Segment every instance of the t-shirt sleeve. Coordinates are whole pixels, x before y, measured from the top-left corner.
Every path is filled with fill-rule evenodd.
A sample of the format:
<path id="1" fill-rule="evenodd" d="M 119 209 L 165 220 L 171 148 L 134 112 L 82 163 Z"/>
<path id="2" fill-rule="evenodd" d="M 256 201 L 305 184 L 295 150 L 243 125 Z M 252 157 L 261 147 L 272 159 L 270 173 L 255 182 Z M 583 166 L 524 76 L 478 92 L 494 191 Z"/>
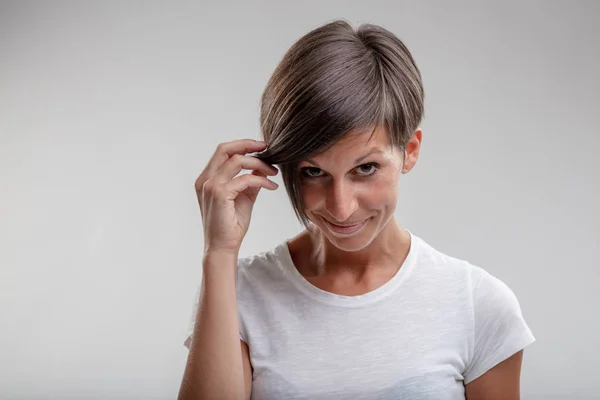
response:
<path id="1" fill-rule="evenodd" d="M 465 384 L 469 383 L 482 375 L 489 370 L 535 341 L 534 337 L 523 317 L 519 303 L 513 291 L 503 282 L 479 267 L 475 267 L 473 282 L 473 335 L 471 355 L 470 360 L 463 375 Z"/>

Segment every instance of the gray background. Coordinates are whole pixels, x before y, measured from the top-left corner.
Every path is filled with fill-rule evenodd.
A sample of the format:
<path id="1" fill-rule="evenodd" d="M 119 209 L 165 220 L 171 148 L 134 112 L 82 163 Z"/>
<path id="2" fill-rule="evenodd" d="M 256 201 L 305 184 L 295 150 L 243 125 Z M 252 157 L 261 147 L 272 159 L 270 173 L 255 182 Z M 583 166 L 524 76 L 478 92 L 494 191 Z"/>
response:
<path id="1" fill-rule="evenodd" d="M 421 159 L 414 170 L 403 178 L 397 216 L 401 224 L 444 252 L 480 265 L 507 283 L 517 295 L 537 342 L 526 350 L 522 378 L 523 399 L 571 399 L 600 398 L 599 245 L 600 166 L 593 157 L 599 153 L 600 55 L 599 1 L 406 2 L 394 1 L 99 2 L 0 2 L 0 399 L 175 399 L 188 353 L 182 344 L 201 275 L 202 238 L 201 221 L 193 189 L 194 180 L 219 142 L 247 137 L 259 139 L 258 100 L 268 78 L 287 48 L 304 33 L 330 20 L 343 17 L 352 23 L 373 22 L 392 30 L 408 45 L 421 69 L 426 90 L 426 115 Z M 282 189 L 260 194 L 241 255 L 267 250 L 300 230 Z"/>

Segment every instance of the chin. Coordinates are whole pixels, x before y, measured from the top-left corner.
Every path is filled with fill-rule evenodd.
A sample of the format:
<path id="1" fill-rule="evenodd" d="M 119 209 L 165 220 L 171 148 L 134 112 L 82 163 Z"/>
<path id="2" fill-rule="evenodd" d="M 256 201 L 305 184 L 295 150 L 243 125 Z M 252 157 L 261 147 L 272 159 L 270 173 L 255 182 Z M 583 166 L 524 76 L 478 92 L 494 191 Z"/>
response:
<path id="1" fill-rule="evenodd" d="M 375 239 L 376 235 L 375 229 L 376 221 L 373 219 L 369 219 L 359 231 L 354 234 L 346 236 L 344 235 L 339 235 L 333 232 L 326 226 L 321 225 L 323 222 L 317 226 L 320 232 L 327 238 L 330 243 L 340 250 L 348 252 L 356 252 L 364 249 Z"/>
<path id="2" fill-rule="evenodd" d="M 358 239 L 360 238 L 350 239 L 344 239 L 340 240 L 340 238 L 335 238 L 328 237 L 328 239 L 334 246 L 340 250 L 347 252 L 357 252 L 362 250 L 368 246 L 373 240 Z"/>

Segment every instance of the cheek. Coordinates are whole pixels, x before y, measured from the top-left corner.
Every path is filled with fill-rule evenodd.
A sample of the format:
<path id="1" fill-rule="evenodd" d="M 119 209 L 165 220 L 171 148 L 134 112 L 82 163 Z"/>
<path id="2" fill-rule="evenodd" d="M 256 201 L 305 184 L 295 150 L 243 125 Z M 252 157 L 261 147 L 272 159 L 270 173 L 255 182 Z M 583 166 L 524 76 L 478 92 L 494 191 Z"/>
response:
<path id="1" fill-rule="evenodd" d="M 360 195 L 361 202 L 365 208 L 379 209 L 389 207 L 394 207 L 397 200 L 397 194 L 398 190 L 397 183 L 394 179 L 379 179 L 366 187 L 364 192 Z"/>
<path id="2" fill-rule="evenodd" d="M 368 186 L 368 190 L 374 193 L 377 193 L 377 196 L 380 197 L 390 198 L 391 197 L 395 198 L 397 194 L 398 190 L 399 178 L 400 174 L 396 170 L 395 168 L 389 167 L 383 170 L 372 180 Z"/>
<path id="3" fill-rule="evenodd" d="M 309 211 L 320 208 L 321 204 L 325 202 L 325 196 L 323 191 L 316 185 L 306 184 L 301 187 L 301 195 L 304 205 L 305 210 Z"/>

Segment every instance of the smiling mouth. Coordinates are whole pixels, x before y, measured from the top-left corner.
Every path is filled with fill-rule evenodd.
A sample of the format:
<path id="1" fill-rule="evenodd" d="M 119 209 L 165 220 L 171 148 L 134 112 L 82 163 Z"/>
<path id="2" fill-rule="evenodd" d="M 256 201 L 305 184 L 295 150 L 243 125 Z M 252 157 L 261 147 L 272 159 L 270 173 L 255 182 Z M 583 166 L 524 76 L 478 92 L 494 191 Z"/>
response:
<path id="1" fill-rule="evenodd" d="M 330 229 L 332 231 L 339 234 L 348 234 L 355 233 L 365 225 L 368 219 L 352 224 L 348 224 L 340 225 L 332 223 L 326 220 L 324 220 Z"/>
<path id="2" fill-rule="evenodd" d="M 350 227 L 358 225 L 363 223 L 365 221 L 362 221 L 350 224 L 343 224 L 343 225 L 332 223 L 328 221 L 331 225 L 333 225 L 337 227 L 342 227 L 342 228 L 346 227 Z"/>

